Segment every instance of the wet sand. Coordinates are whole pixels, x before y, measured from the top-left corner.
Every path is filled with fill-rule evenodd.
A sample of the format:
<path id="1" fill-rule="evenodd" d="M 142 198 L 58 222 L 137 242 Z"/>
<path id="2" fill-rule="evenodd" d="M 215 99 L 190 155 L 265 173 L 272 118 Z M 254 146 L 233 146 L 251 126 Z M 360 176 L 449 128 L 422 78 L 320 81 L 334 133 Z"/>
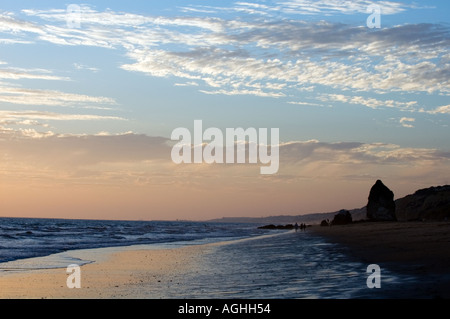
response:
<path id="1" fill-rule="evenodd" d="M 182 247 L 161 247 L 135 246 L 117 249 L 100 249 L 74 252 L 76 258 L 89 261 L 95 255 L 95 262 L 81 266 L 81 289 L 69 289 L 66 284 L 68 276 L 65 268 L 2 273 L 0 277 L 0 299 L 39 299 L 43 298 L 64 299 L 122 299 L 225 298 L 295 299 L 300 298 L 450 298 L 450 223 L 367 223 L 328 227 L 313 226 L 302 232 L 282 232 L 277 235 L 260 237 L 252 239 Z M 382 271 L 383 289 L 367 289 L 366 284 L 366 266 L 373 263 L 380 264 Z"/>
<path id="2" fill-rule="evenodd" d="M 433 283 L 436 297 L 450 298 L 450 222 L 360 222 L 351 224 L 328 227 L 314 226 L 310 229 L 315 233 L 325 238 L 330 242 L 341 244 L 346 248 L 346 253 L 368 264 L 376 264 L 385 265 L 393 270 L 417 276 Z"/>
<path id="3" fill-rule="evenodd" d="M 79 299 L 146 298 L 152 298 L 156 299 L 165 297 L 160 293 L 166 291 L 165 286 L 176 285 L 178 279 L 182 279 L 183 274 L 189 269 L 195 268 L 196 261 L 211 247 L 206 245 L 167 249 L 139 249 L 135 248 L 123 249 L 112 253 L 106 249 L 97 249 L 99 261 L 81 266 L 81 289 L 70 289 L 66 286 L 69 275 L 65 268 L 25 271 L 6 274 L 0 276 L 0 299 Z M 153 289 L 137 289 L 144 284 Z"/>
<path id="4" fill-rule="evenodd" d="M 10 267 L 8 263 L 0 264 L 0 270 L 4 271 L 0 274 L 0 299 L 143 299 L 186 298 L 186 293 L 191 293 L 191 289 L 186 285 L 186 278 L 197 278 L 203 271 L 205 256 L 213 256 L 218 247 L 247 241 L 252 239 L 237 240 L 189 246 L 149 245 L 69 251 L 69 255 L 85 261 L 95 259 L 95 261 L 81 266 L 81 289 L 68 289 L 67 280 L 71 274 L 67 272 L 67 268 L 24 270 L 3 270 Z M 14 267 L 23 263 L 19 260 L 12 263 Z M 260 236 L 259 238 L 272 237 L 268 236 Z"/>

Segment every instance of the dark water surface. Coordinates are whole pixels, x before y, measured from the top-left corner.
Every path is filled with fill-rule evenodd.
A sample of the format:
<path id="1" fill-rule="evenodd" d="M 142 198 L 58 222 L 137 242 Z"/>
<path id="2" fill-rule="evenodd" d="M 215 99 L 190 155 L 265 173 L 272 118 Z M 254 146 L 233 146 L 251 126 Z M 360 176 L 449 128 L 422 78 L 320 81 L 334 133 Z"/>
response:
<path id="1" fill-rule="evenodd" d="M 222 299 L 237 298 L 264 299 L 331 298 L 335 299 L 374 298 L 436 298 L 433 287 L 440 279 L 429 275 L 420 277 L 407 272 L 392 271 L 389 265 L 381 265 L 381 288 L 367 288 L 368 264 L 349 256 L 347 248 L 307 231 L 279 231 L 259 230 L 255 224 L 178 222 L 110 221 L 0 218 L 0 273 L 18 269 L 60 268 L 72 263 L 94 262 L 101 255 L 94 250 L 89 252 L 90 260 L 77 260 L 75 250 L 140 245 L 187 245 L 227 241 L 206 251 L 197 265 L 167 282 L 150 283 L 146 286 L 136 287 L 136 295 L 146 298 L 183 298 Z"/>
<path id="2" fill-rule="evenodd" d="M 85 220 L 0 218 L 0 263 L 19 259 L 39 257 L 71 250 L 149 244 L 180 242 L 190 243 L 196 241 L 212 242 L 229 239 L 250 237 L 270 233 L 266 230 L 260 230 L 253 224 L 187 222 L 169 221 L 121 221 Z"/>
<path id="3" fill-rule="evenodd" d="M 368 276 L 367 269 L 368 265 L 349 257 L 345 252 L 345 247 L 326 242 L 322 237 L 306 232 L 289 232 L 276 236 L 259 238 L 218 246 L 201 261 L 201 270 L 196 270 L 177 279 L 180 283 L 165 287 L 165 298 L 203 298 L 220 299 L 231 298 L 286 299 L 309 298 L 319 299 L 326 298 L 338 299 L 432 298 L 432 282 L 426 284 L 423 279 L 410 275 L 396 273 L 381 265 L 381 289 L 367 287 Z M 151 295 L 152 288 L 148 287 Z"/>

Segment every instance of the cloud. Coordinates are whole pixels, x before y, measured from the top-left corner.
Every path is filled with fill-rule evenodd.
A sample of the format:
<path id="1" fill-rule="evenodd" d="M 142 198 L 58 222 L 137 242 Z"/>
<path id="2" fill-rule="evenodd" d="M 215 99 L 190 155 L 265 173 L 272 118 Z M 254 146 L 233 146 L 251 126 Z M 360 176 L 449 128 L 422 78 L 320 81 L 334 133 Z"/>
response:
<path id="1" fill-rule="evenodd" d="M 0 39 L 0 44 L 10 45 L 13 44 L 30 44 L 34 43 L 31 41 L 19 40 L 15 39 L 3 38 L 4 39 Z"/>
<path id="2" fill-rule="evenodd" d="M 7 80 L 0 83 L 0 102 L 26 106 L 44 106 L 67 107 L 73 107 L 85 109 L 112 110 L 104 105 L 118 105 L 114 99 L 106 97 L 63 92 L 55 90 L 47 90 L 24 88 L 14 82 L 26 79 L 50 81 L 70 81 L 70 78 L 54 75 L 53 72 L 45 69 L 26 69 L 14 67 L 0 69 L 0 79 Z M 114 116 L 88 115 L 72 114 L 61 114 L 49 112 L 31 111 L 20 111 L 16 112 L 8 111 L 0 111 L 0 124 L 7 125 L 30 125 L 30 123 L 34 123 L 33 125 L 46 125 L 41 123 L 35 123 L 31 120 L 123 120 L 122 118 Z M 7 65 L 7 62 L 1 62 L 0 65 Z"/>
<path id="3" fill-rule="evenodd" d="M 326 14 L 344 14 L 367 13 L 367 8 L 371 5 L 376 5 L 380 7 L 382 14 L 391 15 L 400 13 L 410 8 L 415 8 L 412 6 L 404 3 L 388 1 L 376 1 L 360 0 L 354 1 L 332 0 L 295 0 L 291 1 L 286 1 L 278 2 L 280 9 L 288 13 L 295 14 L 309 15 Z"/>
<path id="4" fill-rule="evenodd" d="M 428 112 L 428 113 L 433 114 L 450 114 L 450 105 L 445 105 L 443 106 L 437 107 L 436 109 L 429 111 Z"/>
<path id="5" fill-rule="evenodd" d="M 198 90 L 201 92 L 207 94 L 214 95 L 218 94 L 223 95 L 231 95 L 229 96 L 238 95 L 250 95 L 262 97 L 269 97 L 276 98 L 285 96 L 285 94 L 280 92 L 268 92 L 263 90 L 257 89 L 238 89 L 228 90 L 223 89 L 219 90 Z"/>
<path id="6" fill-rule="evenodd" d="M 27 79 L 48 80 L 68 81 L 70 78 L 64 77 L 51 75 L 51 72 L 46 70 L 26 70 L 15 68 L 15 69 L 12 68 L 8 69 L 0 69 L 0 79 L 15 80 Z"/>
<path id="7" fill-rule="evenodd" d="M 267 16 L 277 16 L 281 14 L 290 15 L 300 15 L 305 16 L 326 15 L 328 16 L 342 14 L 367 14 L 369 5 L 377 5 L 383 14 L 387 15 L 391 15 L 400 13 L 410 9 L 417 9 L 417 5 L 411 5 L 404 3 L 389 1 L 374 1 L 362 0 L 354 1 L 332 0 L 293 0 L 291 1 L 273 1 L 273 3 L 267 2 L 263 4 L 243 1 L 235 3 L 234 7 L 227 8 L 196 5 L 183 8 L 185 12 L 216 13 L 219 11 L 226 11 L 243 14 Z"/>
<path id="8" fill-rule="evenodd" d="M 0 32 L 4 32 L 12 34 L 20 35 L 24 33 L 45 34 L 41 27 L 34 23 L 16 19 L 12 13 L 0 12 Z"/>
<path id="9" fill-rule="evenodd" d="M 69 183 L 77 183 L 81 179 L 92 184 L 101 182 L 117 184 L 116 178 L 120 178 L 120 185 L 135 184 L 138 179 L 151 184 L 155 183 L 170 184 L 177 178 L 179 185 L 195 182 L 204 188 L 210 181 L 211 176 L 215 176 L 224 182 L 232 178 L 234 187 L 243 187 L 248 191 L 249 184 L 256 183 L 261 178 L 259 165 L 253 164 L 217 165 L 199 164 L 187 164 L 175 165 L 171 159 L 172 141 L 166 138 L 135 134 L 131 132 L 120 134 L 111 134 L 104 132 L 94 135 L 63 135 L 48 131 L 43 133 L 31 128 L 18 130 L 0 128 L 0 153 L 3 157 L 0 170 L 7 171 L 11 174 L 15 172 L 27 172 L 32 176 L 58 176 L 60 182 L 65 180 Z M 372 182 L 373 176 L 384 176 L 388 174 L 402 182 L 427 172 L 425 181 L 433 183 L 449 177 L 450 156 L 448 152 L 430 148 L 409 148 L 391 144 L 379 143 L 345 142 L 329 143 L 312 140 L 308 141 L 293 141 L 280 144 L 280 169 L 278 174 L 270 177 L 267 183 L 278 183 L 280 176 L 291 181 L 311 180 L 315 183 L 323 179 L 329 181 L 346 180 L 348 176 L 358 176 Z M 86 176 L 83 172 L 91 172 Z"/>
<path id="10" fill-rule="evenodd" d="M 418 103 L 417 101 L 412 101 L 404 102 L 392 100 L 379 100 L 371 97 L 355 96 L 351 96 L 340 94 L 322 94 L 318 99 L 325 102 L 337 102 L 361 105 L 371 108 L 376 109 L 385 107 L 392 108 L 396 108 L 401 110 L 414 111 Z"/>
<path id="11" fill-rule="evenodd" d="M 286 103 L 290 104 L 304 106 L 318 106 L 322 107 L 325 105 L 316 103 L 308 102 L 294 101 L 290 101 Z"/>
<path id="12" fill-rule="evenodd" d="M 130 132 L 119 134 L 113 134 L 104 132 L 94 135 L 51 134 L 34 146 L 26 134 L 11 136 L 12 129 L 0 133 L 4 137 L 8 136 L 11 138 L 1 138 L 3 145 L 2 151 L 16 149 L 15 145 L 21 144 L 26 146 L 20 148 L 22 152 L 30 151 L 30 156 L 34 156 L 33 151 L 52 149 L 61 154 L 70 153 L 79 153 L 88 158 L 93 153 L 97 159 L 103 157 L 102 161 L 120 162 L 125 161 L 162 160 L 171 163 L 171 149 L 175 142 L 167 138 L 141 135 Z M 416 148 L 402 147 L 396 144 L 352 142 L 341 142 L 331 143 L 314 140 L 302 141 L 281 142 L 279 146 L 281 163 L 285 165 L 301 166 L 310 163 L 337 163 L 351 165 L 355 164 L 366 165 L 374 164 L 378 165 L 405 164 L 416 162 L 450 160 L 449 154 L 440 150 L 431 148 Z M 1 110 L 0 120 L 7 118 L 32 120 L 47 119 L 69 120 L 74 119 L 84 119 L 83 115 L 68 115 L 32 112 L 17 112 L 10 114 Z M 402 118 L 400 122 L 409 122 L 415 120 L 411 118 Z M 96 120 L 87 115 L 88 119 Z M 46 156 L 45 150 L 41 156 Z M 82 148 L 85 152 L 78 152 Z"/>
<path id="13" fill-rule="evenodd" d="M 189 213 L 183 210 L 188 202 L 193 214 L 205 206 L 205 198 L 210 198 L 211 204 L 225 198 L 224 203 L 233 203 L 225 208 L 222 214 L 228 214 L 236 209 L 240 214 L 252 212 L 258 214 L 269 205 L 267 214 L 286 209 L 290 210 L 302 203 L 302 211 L 323 211 L 345 207 L 361 207 L 368 190 L 376 179 L 387 180 L 397 196 L 401 192 L 405 195 L 420 188 L 444 183 L 449 178 L 450 156 L 449 152 L 433 149 L 407 148 L 389 144 L 352 142 L 328 143 L 315 140 L 284 143 L 280 144 L 280 169 L 277 175 L 261 176 L 258 164 L 213 165 L 203 164 L 187 164 L 175 165 L 171 160 L 171 141 L 166 138 L 126 133 L 113 135 L 104 132 L 94 135 L 64 135 L 27 128 L 22 130 L 5 129 L 0 126 L 0 171 L 3 182 L 8 186 L 5 195 L 15 208 L 20 202 L 14 199 L 33 198 L 38 194 L 47 200 L 34 206 L 41 208 L 40 218 L 54 208 L 54 200 L 63 198 L 61 205 L 54 213 L 59 214 L 62 207 L 75 207 L 73 214 L 81 210 L 96 213 L 101 207 L 109 213 L 111 207 L 119 206 L 121 212 L 140 206 L 145 215 L 151 211 L 166 212 L 167 208 L 174 204 L 173 197 L 184 199 L 176 202 L 176 212 Z M 317 198 L 316 194 L 328 194 L 327 198 Z M 155 210 L 155 200 L 161 204 Z M 205 208 L 205 215 L 212 213 Z M 261 205 L 255 208 L 255 201 Z M 242 203 L 248 204 L 242 209 Z"/>
<path id="14" fill-rule="evenodd" d="M 34 129 L 20 129 L 20 132 L 21 136 L 33 139 L 41 139 L 50 137 L 55 136 L 55 133 L 50 131 L 46 132 L 39 132 Z"/>
<path id="15" fill-rule="evenodd" d="M 0 84 L 0 102 L 24 105 L 35 105 L 58 106 L 80 106 L 90 104 L 98 104 L 102 105 L 105 104 L 112 105 L 116 104 L 114 99 L 106 97 L 97 97 L 81 94 L 69 93 L 53 90 L 45 90 L 21 88 L 6 86 Z"/>
<path id="16" fill-rule="evenodd" d="M 149 163 L 153 161 L 161 161 L 171 166 L 170 157 L 170 147 L 166 138 L 145 136 L 132 133 L 88 135 L 63 135 L 50 132 L 39 132 L 33 129 L 22 129 L 17 131 L 6 130 L 0 131 L 0 135 L 5 138 L 0 138 L 1 152 L 7 160 L 2 165 L 11 165 L 18 164 L 28 166 L 34 162 L 34 170 L 65 172 L 65 174 L 89 168 L 97 171 L 96 176 L 100 176 L 104 167 L 100 164 L 117 163 L 117 168 L 125 165 L 129 171 L 141 170 L 139 163 Z M 112 171 L 115 166 L 111 166 Z"/>
<path id="17" fill-rule="evenodd" d="M 384 93 L 391 92 L 418 92 L 450 94 L 450 66 L 445 61 L 450 43 L 450 32 L 446 26 L 430 24 L 401 25 L 372 32 L 365 27 L 322 21 L 305 21 L 288 19 L 279 14 L 265 20 L 253 19 L 225 18 L 220 10 L 210 10 L 217 16 L 148 16 L 107 10 L 101 13 L 89 7 L 83 8 L 81 23 L 83 28 L 69 28 L 58 24 L 65 24 L 67 17 L 63 10 L 22 10 L 27 15 L 43 19 L 55 24 L 38 25 L 16 21 L 8 16 L 9 25 L 16 24 L 22 27 L 21 31 L 36 34 L 39 40 L 61 45 L 80 46 L 95 46 L 113 49 L 125 49 L 127 57 L 133 62 L 121 64 L 121 68 L 128 71 L 141 72 L 153 77 L 169 77 L 202 83 L 205 87 L 198 90 L 207 94 L 250 94 L 258 96 L 274 97 L 287 96 L 287 90 L 320 85 L 336 89 L 349 89 L 359 91 Z M 278 2 L 275 6 L 283 9 L 281 13 L 301 11 L 312 13 L 346 13 L 365 12 L 371 1 L 299 1 Z M 239 2 L 227 10 L 249 10 L 273 13 L 270 5 Z M 414 7 L 396 2 L 384 1 L 378 2 L 385 14 L 395 14 Z"/>
<path id="18" fill-rule="evenodd" d="M 14 82 L 26 79 L 50 81 L 70 81 L 70 78 L 63 77 L 55 75 L 51 71 L 43 69 L 26 69 L 14 67 L 0 69 L 0 80 L 7 80 L 0 83 L 0 102 L 24 106 L 40 106 L 67 107 L 83 109 L 112 110 L 104 105 L 118 105 L 114 99 L 106 97 L 63 92 L 56 90 L 47 90 L 24 88 Z M 114 116 L 91 114 L 68 114 L 40 111 L 10 111 L 0 110 L 0 120 L 1 130 L 16 134 L 36 138 L 41 138 L 52 136 L 54 132 L 38 132 L 32 128 L 23 128 L 16 130 L 5 130 L 5 126 L 32 126 L 49 127 L 44 121 L 109 121 L 126 120 L 118 116 Z M 6 65 L 9 63 L 3 62 L 0 65 Z"/>
<path id="19" fill-rule="evenodd" d="M 415 119 L 414 118 L 410 118 L 404 117 L 399 120 L 401 121 L 399 121 L 402 126 L 406 128 L 412 128 L 415 126 L 412 124 L 410 124 L 415 122 Z"/>
<path id="20" fill-rule="evenodd" d="M 87 70 L 95 73 L 99 72 L 100 69 L 95 67 L 91 67 L 83 64 L 78 63 L 74 63 L 73 66 L 76 68 L 74 69 L 81 70 Z"/>
<path id="21" fill-rule="evenodd" d="M 175 86 L 185 87 L 186 86 L 199 86 L 199 84 L 198 83 L 193 81 L 188 81 L 190 82 L 180 83 L 175 83 Z"/>
<path id="22" fill-rule="evenodd" d="M 0 119 L 8 120 L 13 119 L 46 120 L 68 121 L 102 120 L 124 120 L 123 118 L 112 116 L 89 115 L 77 114 L 65 114 L 48 112 L 36 111 L 0 111 Z"/>
<path id="23" fill-rule="evenodd" d="M 372 165 L 400 165 L 417 164 L 425 162 L 434 162 L 447 161 L 449 158 L 447 154 L 438 149 L 428 148 L 415 148 L 403 147 L 394 144 L 378 143 L 346 142 L 328 143 L 314 140 L 308 141 L 296 141 L 280 144 L 280 155 L 281 163 L 297 163 L 300 165 L 304 165 L 308 163 L 336 163 L 336 165 L 359 165 L 368 167 Z M 409 122 L 415 119 L 405 118 L 403 122 Z"/>

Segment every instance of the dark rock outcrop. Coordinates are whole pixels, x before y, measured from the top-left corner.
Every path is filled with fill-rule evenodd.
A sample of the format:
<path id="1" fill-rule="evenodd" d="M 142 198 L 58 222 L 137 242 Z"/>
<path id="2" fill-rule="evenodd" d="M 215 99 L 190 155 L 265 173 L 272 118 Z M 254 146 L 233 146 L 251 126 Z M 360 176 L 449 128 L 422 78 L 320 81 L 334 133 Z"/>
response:
<path id="1" fill-rule="evenodd" d="M 329 222 L 326 220 L 322 220 L 320 224 L 320 226 L 325 227 L 329 226 Z"/>
<path id="2" fill-rule="evenodd" d="M 380 221 L 395 221 L 397 220 L 395 212 L 396 206 L 394 200 L 394 194 L 389 188 L 385 186 L 381 180 L 377 180 L 370 190 L 367 207 L 367 217 L 369 220 Z"/>
<path id="3" fill-rule="evenodd" d="M 396 215 L 398 219 L 403 221 L 422 220 L 446 220 L 450 219 L 450 185 L 432 187 L 419 190 L 412 194 L 397 200 L 396 203 Z"/>
<path id="4" fill-rule="evenodd" d="M 333 221 L 330 223 L 333 225 L 343 225 L 352 223 L 352 217 L 349 211 L 347 210 L 342 210 L 337 214 L 335 215 Z"/>

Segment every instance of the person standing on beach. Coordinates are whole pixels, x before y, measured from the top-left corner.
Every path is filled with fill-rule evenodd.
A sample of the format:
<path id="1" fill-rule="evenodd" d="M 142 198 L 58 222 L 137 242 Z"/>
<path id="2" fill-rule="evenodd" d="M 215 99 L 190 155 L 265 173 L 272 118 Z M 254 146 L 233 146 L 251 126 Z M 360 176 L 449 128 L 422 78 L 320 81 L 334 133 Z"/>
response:
<path id="1" fill-rule="evenodd" d="M 295 229 L 295 232 L 297 232 L 299 227 L 298 223 L 295 223 L 295 227 L 294 225 Z"/>

